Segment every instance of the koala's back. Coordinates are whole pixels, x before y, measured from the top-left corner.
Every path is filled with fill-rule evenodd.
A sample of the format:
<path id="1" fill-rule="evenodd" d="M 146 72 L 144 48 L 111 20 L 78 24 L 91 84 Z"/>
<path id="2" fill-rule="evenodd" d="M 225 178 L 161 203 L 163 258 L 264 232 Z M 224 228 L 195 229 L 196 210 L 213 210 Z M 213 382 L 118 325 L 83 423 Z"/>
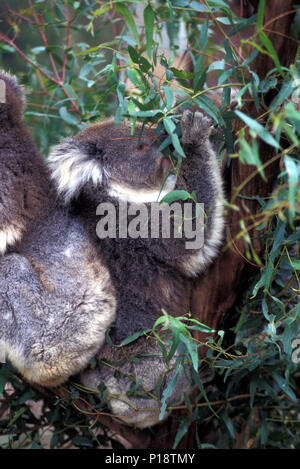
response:
<path id="1" fill-rule="evenodd" d="M 0 104 L 0 173 L 1 177 L 0 194 L 0 254 L 4 253 L 9 247 L 14 245 L 21 240 L 24 234 L 36 219 L 46 210 L 51 199 L 49 195 L 52 189 L 48 169 L 43 159 L 39 154 L 35 144 L 23 120 L 24 98 L 23 91 L 14 78 L 0 71 L 0 85 L 5 87 L 5 102 Z"/>

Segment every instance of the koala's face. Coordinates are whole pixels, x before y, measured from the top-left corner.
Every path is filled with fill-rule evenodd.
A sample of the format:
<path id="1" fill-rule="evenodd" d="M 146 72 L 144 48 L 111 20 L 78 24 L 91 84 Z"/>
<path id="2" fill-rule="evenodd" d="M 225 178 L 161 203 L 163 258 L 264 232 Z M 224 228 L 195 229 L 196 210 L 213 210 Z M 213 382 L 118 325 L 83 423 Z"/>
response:
<path id="1" fill-rule="evenodd" d="M 175 177 L 172 173 L 172 164 L 158 149 L 157 135 L 153 129 L 142 129 L 141 125 L 136 126 L 135 132 L 131 136 L 130 127 L 125 124 L 116 127 L 111 121 L 90 126 L 81 132 L 73 139 L 67 139 L 61 144 L 56 147 L 50 156 L 50 164 L 60 192 L 64 192 L 69 197 L 83 190 L 83 186 L 94 186 L 95 198 L 99 189 L 106 189 L 109 194 L 120 199 L 137 202 L 157 200 L 161 190 L 161 195 L 172 189 L 175 183 Z"/>

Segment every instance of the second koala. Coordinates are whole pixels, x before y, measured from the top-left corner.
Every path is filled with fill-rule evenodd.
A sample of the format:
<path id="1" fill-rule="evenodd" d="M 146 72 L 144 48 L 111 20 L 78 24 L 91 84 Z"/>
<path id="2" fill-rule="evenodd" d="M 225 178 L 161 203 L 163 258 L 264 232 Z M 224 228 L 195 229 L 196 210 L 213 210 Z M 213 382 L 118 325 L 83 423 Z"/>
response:
<path id="1" fill-rule="evenodd" d="M 81 221 L 68 213 L 67 209 L 58 203 L 54 186 L 50 180 L 48 167 L 38 152 L 23 119 L 24 98 L 22 90 L 13 77 L 1 72 L 0 77 L 6 88 L 6 98 L 4 103 L 0 103 L 0 252 L 8 251 L 0 259 L 0 337 L 1 357 L 3 353 L 29 381 L 48 386 L 58 385 L 85 367 L 104 342 L 106 330 L 115 319 L 115 295 L 109 273 L 103 264 L 98 260 L 95 248 L 89 239 Z"/>

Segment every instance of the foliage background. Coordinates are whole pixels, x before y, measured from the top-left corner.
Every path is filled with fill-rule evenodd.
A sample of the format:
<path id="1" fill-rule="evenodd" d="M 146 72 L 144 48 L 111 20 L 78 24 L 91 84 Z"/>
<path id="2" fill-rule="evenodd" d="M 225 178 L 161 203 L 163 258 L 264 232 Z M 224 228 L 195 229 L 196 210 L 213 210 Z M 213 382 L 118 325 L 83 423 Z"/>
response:
<path id="1" fill-rule="evenodd" d="M 265 178 L 257 144 L 261 139 L 273 148 L 274 159 L 280 160 L 280 170 L 273 192 L 265 199 L 256 198 L 262 207 L 260 213 L 249 217 L 257 236 L 265 239 L 264 253 L 256 253 L 244 219 L 240 220 L 240 235 L 246 244 L 247 260 L 258 268 L 240 302 L 224 322 L 223 330 L 214 335 L 210 329 L 187 320 L 167 322 L 183 353 L 183 361 L 193 362 L 194 370 L 206 363 L 215 375 L 212 383 L 204 387 L 196 372 L 193 376 L 199 392 L 192 403 L 187 396 L 183 405 L 188 411 L 184 417 L 173 414 L 180 424 L 172 447 L 177 446 L 194 421 L 197 426 L 194 447 L 237 448 L 300 448 L 299 413 L 299 372 L 293 342 L 300 335 L 299 278 L 299 221 L 300 193 L 299 188 L 300 78 L 299 61 L 284 69 L 265 33 L 263 23 L 265 0 L 260 0 L 258 14 L 247 18 L 238 18 L 226 0 L 187 1 L 183 0 L 151 1 L 146 0 L 98 2 L 92 0 L 74 1 L 13 1 L 1 5 L 0 52 L 2 67 L 16 74 L 28 91 L 26 118 L 41 152 L 47 155 L 50 146 L 97 119 L 114 116 L 117 123 L 126 116 L 134 127 L 136 120 L 155 123 L 168 134 L 162 148 L 168 153 L 171 143 L 178 153 L 178 161 L 185 157 L 180 145 L 179 108 L 197 106 L 209 114 L 217 127 L 222 129 L 223 139 L 219 155 L 224 166 L 230 166 L 232 159 L 237 158 Z M 129 447 L 126 441 L 102 423 L 101 417 L 107 403 L 104 391 L 100 397 L 84 392 L 84 398 L 75 382 L 66 385 L 64 397 L 27 385 L 8 363 L 0 369 L 0 448 Z M 272 58 L 275 67 L 262 81 L 250 67 L 258 50 Z M 194 342 L 191 333 L 195 327 L 206 331 L 207 355 L 200 362 L 195 358 L 203 343 Z M 175 59 L 180 54 L 182 27 L 186 32 L 186 56 L 192 61 L 192 67 L 187 69 Z M 254 100 L 259 118 L 254 119 L 243 112 L 243 103 L 248 99 Z M 251 27 L 252 37 L 236 46 L 231 37 Z M 289 33 L 297 40 L 300 26 L 299 8 Z M 232 133 L 232 119 L 241 119 L 246 126 L 234 137 Z M 237 187 L 231 201 L 227 200 L 227 210 L 238 210 L 235 203 L 243 187 Z M 217 29 L 223 40 L 217 44 L 212 40 L 212 31 Z M 136 26 L 135 9 L 140 7 L 141 26 Z M 217 87 L 220 100 L 218 107 L 212 97 Z M 265 105 L 265 97 L 273 94 L 271 105 Z M 163 71 L 163 78 L 157 75 L 157 63 Z M 167 54 L 159 45 L 167 40 Z M 88 404 L 86 412 L 77 402 Z"/>

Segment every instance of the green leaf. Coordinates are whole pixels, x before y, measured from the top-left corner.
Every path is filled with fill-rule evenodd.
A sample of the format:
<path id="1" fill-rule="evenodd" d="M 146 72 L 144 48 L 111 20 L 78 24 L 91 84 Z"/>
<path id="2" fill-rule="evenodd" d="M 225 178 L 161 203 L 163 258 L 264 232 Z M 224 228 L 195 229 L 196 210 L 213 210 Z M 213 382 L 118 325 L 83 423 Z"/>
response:
<path id="1" fill-rule="evenodd" d="M 36 55 L 37 55 L 45 51 L 46 49 L 46 47 L 44 46 L 37 46 L 39 47 L 35 47 L 31 49 L 31 52 Z"/>
<path id="2" fill-rule="evenodd" d="M 174 68 L 176 67 L 171 67 L 171 70 L 175 76 L 175 77 L 183 79 L 193 79 L 194 77 L 194 73 L 186 71 L 187 70 L 181 70 Z"/>
<path id="3" fill-rule="evenodd" d="M 152 55 L 153 31 L 154 25 L 155 14 L 150 4 L 148 4 L 144 11 L 144 20 L 145 28 L 146 42 L 147 54 L 150 59 Z"/>
<path id="4" fill-rule="evenodd" d="M 138 117 L 153 117 L 157 115 L 158 114 L 163 114 L 163 111 L 159 109 L 154 109 L 156 110 L 139 111 L 138 111 L 132 114 Z"/>
<path id="5" fill-rule="evenodd" d="M 191 413 L 192 411 L 192 405 L 189 397 L 187 393 L 185 391 L 184 394 L 184 401 L 187 408 Z"/>
<path id="6" fill-rule="evenodd" d="M 297 164 L 292 158 L 287 155 L 284 160 L 284 163 L 286 168 L 288 179 L 288 190 L 289 212 L 291 218 L 295 215 L 295 208 L 297 204 L 296 195 L 299 185 L 300 168 L 300 164 Z"/>
<path id="7" fill-rule="evenodd" d="M 273 373 L 273 377 L 275 381 L 279 387 L 292 401 L 297 402 L 298 402 L 298 400 L 293 390 L 287 385 L 286 381 L 283 377 L 276 373 Z"/>
<path id="8" fill-rule="evenodd" d="M 92 63 L 87 63 L 80 69 L 79 76 L 81 78 L 85 78 L 93 68 L 94 66 L 94 64 Z"/>
<path id="9" fill-rule="evenodd" d="M 218 70 L 224 70 L 224 60 L 219 60 L 221 61 L 216 61 L 212 63 L 211 64 L 208 68 L 207 73 L 211 71 Z"/>
<path id="10" fill-rule="evenodd" d="M 169 87 L 165 85 L 163 85 L 164 95 L 165 93 L 166 105 L 168 110 L 171 110 L 173 104 L 174 98 L 174 94 L 172 88 Z"/>
<path id="11" fill-rule="evenodd" d="M 165 128 L 169 135 L 170 135 L 176 130 L 176 126 L 172 119 L 169 117 L 167 117 L 163 119 L 163 123 Z"/>
<path id="12" fill-rule="evenodd" d="M 244 163 L 245 162 L 250 165 L 254 165 L 257 167 L 263 178 L 265 178 L 264 172 L 262 166 L 259 156 L 258 146 L 256 141 L 252 141 L 252 146 L 249 145 L 244 136 L 244 132 L 241 131 L 241 134 L 239 139 L 240 147 L 239 156 L 240 160 Z"/>
<path id="13" fill-rule="evenodd" d="M 292 102 L 288 102 L 285 108 L 286 115 L 292 125 L 294 131 L 297 131 L 300 135 L 300 114 L 299 110 L 297 110 Z M 300 144 L 299 138 L 297 146 L 299 146 Z"/>
<path id="14" fill-rule="evenodd" d="M 274 138 L 269 131 L 268 131 L 259 123 L 245 114 L 240 111 L 235 111 L 235 114 L 248 125 L 248 127 L 264 141 L 268 144 L 276 148 L 276 149 L 280 148 L 280 146 L 276 140 Z"/>
<path id="15" fill-rule="evenodd" d="M 76 117 L 68 112 L 66 107 L 62 107 L 59 109 L 59 113 L 62 119 L 69 124 L 73 125 L 77 125 L 78 123 Z"/>
<path id="16" fill-rule="evenodd" d="M 202 332 L 209 333 L 214 333 L 215 331 L 215 330 L 208 326 L 204 324 L 193 318 L 190 318 L 189 321 L 189 323 L 193 323 L 197 325 L 195 326 L 189 326 L 189 329 L 194 329 Z"/>
<path id="17" fill-rule="evenodd" d="M 295 88 L 292 81 L 290 80 L 284 82 L 279 92 L 272 102 L 269 108 L 273 111 L 284 103 L 290 96 Z"/>
<path id="18" fill-rule="evenodd" d="M 262 30 L 259 34 L 260 39 L 266 48 L 269 53 L 270 56 L 274 62 L 280 74 L 284 77 L 285 77 L 285 75 L 280 63 L 278 56 L 272 43 L 265 33 Z"/>
<path id="19" fill-rule="evenodd" d="M 137 64 L 139 63 L 139 58 L 140 56 L 135 49 L 135 48 L 129 45 L 128 48 L 128 52 L 132 61 Z"/>
<path id="20" fill-rule="evenodd" d="M 134 37 L 136 42 L 138 45 L 140 44 L 137 30 L 134 19 L 129 9 L 122 3 L 116 3 L 115 8 L 118 12 L 120 14 L 124 17 Z"/>
<path id="21" fill-rule="evenodd" d="M 259 3 L 257 17 L 257 27 L 259 30 L 263 28 L 264 13 L 265 9 L 265 1 L 267 0 L 260 0 Z"/>
<path id="22" fill-rule="evenodd" d="M 55 432 L 52 436 L 52 437 L 50 441 L 50 448 L 53 449 L 55 448 L 59 440 L 58 434 L 56 433 Z"/>
<path id="23" fill-rule="evenodd" d="M 5 385 L 8 380 L 8 379 L 5 375 L 1 374 L 0 375 L 0 396 L 3 392 L 5 387 Z"/>
<path id="24" fill-rule="evenodd" d="M 186 200 L 191 198 L 190 194 L 187 191 L 183 190 L 174 190 L 165 195 L 161 201 L 159 202 L 162 203 L 171 203 L 177 200 Z"/>
<path id="25" fill-rule="evenodd" d="M 168 383 L 162 394 L 161 407 L 159 416 L 159 420 L 163 420 L 164 416 L 167 406 L 167 399 L 169 399 L 172 395 L 177 383 L 178 378 L 179 374 L 183 371 L 178 367 L 177 367 L 176 371 L 172 378 L 168 380 Z"/>
<path id="26" fill-rule="evenodd" d="M 184 343 L 189 354 L 190 355 L 195 372 L 198 372 L 198 348 L 196 343 L 193 339 L 192 336 L 188 337 L 186 337 L 182 334 L 180 334 L 180 340 Z"/>
<path id="27" fill-rule="evenodd" d="M 216 21 L 223 23 L 221 24 L 232 25 L 232 20 L 230 18 L 226 17 L 218 17 L 217 16 Z"/>
<path id="28" fill-rule="evenodd" d="M 15 422 L 16 422 L 21 415 L 27 411 L 27 408 L 25 407 L 23 407 L 21 408 L 15 412 L 15 413 L 12 417 L 8 424 L 6 425 L 9 427 Z"/>
<path id="29" fill-rule="evenodd" d="M 213 409 L 211 405 L 204 387 L 203 384 L 202 380 L 199 373 L 197 372 L 192 368 L 191 370 L 192 372 L 193 379 L 195 382 L 195 383 L 199 388 L 204 398 L 207 403 L 209 408 L 213 414 L 217 417 L 218 417 L 216 413 Z"/>
<path id="30" fill-rule="evenodd" d="M 94 18 L 96 16 L 100 16 L 111 9 L 112 8 L 112 4 L 110 3 L 106 5 L 104 5 L 100 8 L 94 11 L 93 14 Z"/>
<path id="31" fill-rule="evenodd" d="M 235 439 L 235 435 L 234 428 L 232 421 L 229 417 L 226 410 L 221 415 L 221 417 L 225 424 L 229 432 L 231 437 L 234 439 Z"/>
<path id="32" fill-rule="evenodd" d="M 137 52 L 133 47 L 129 45 L 128 47 L 128 51 L 131 59 L 134 63 L 138 64 L 139 68 L 145 73 L 147 73 L 152 67 L 151 63 L 144 57 Z"/>
<path id="33" fill-rule="evenodd" d="M 262 80 L 259 86 L 259 91 L 263 93 L 265 93 L 276 86 L 278 80 L 274 77 L 270 77 L 268 78 L 264 78 L 266 79 Z"/>
<path id="34" fill-rule="evenodd" d="M 130 343 L 135 341 L 135 340 L 141 336 L 143 336 L 152 331 L 150 330 L 152 329 L 144 329 L 146 330 L 139 331 L 135 333 L 129 337 L 128 337 L 122 341 L 120 345 L 123 346 L 124 346 Z"/>
<path id="35" fill-rule="evenodd" d="M 132 69 L 133 68 L 127 68 L 126 71 L 126 73 L 130 80 L 133 84 L 135 86 L 139 86 L 140 83 L 138 73 L 137 71 Z"/>
<path id="36" fill-rule="evenodd" d="M 260 434 L 260 440 L 262 445 L 265 445 L 268 439 L 268 435 L 269 431 L 268 432 L 268 427 L 267 423 L 265 419 L 263 419 L 262 422 Z"/>
<path id="37" fill-rule="evenodd" d="M 186 434 L 190 427 L 188 419 L 186 417 L 180 424 L 178 428 L 172 449 L 176 449 L 181 440 L 185 434 Z"/>
<path id="38" fill-rule="evenodd" d="M 300 270 L 300 260 L 292 260 L 291 263 L 292 268 L 296 270 Z"/>
<path id="39" fill-rule="evenodd" d="M 300 29 L 300 10 L 297 10 L 295 15 L 294 18 L 293 24 L 291 26 L 291 32 L 293 37 L 297 40 L 298 40 L 299 33 Z"/>
<path id="40" fill-rule="evenodd" d="M 200 107 L 202 109 L 218 124 L 219 124 L 220 116 L 220 112 L 218 108 L 212 103 L 211 99 L 203 95 L 199 96 L 193 100 L 193 103 Z"/>
<path id="41" fill-rule="evenodd" d="M 185 158 L 186 156 L 182 148 L 177 134 L 173 133 L 171 136 L 172 143 L 176 151 L 179 155 L 181 157 Z"/>
<path id="42" fill-rule="evenodd" d="M 197 10 L 196 11 L 204 12 L 207 12 L 208 10 L 207 6 L 204 5 L 199 2 L 195 1 L 192 1 L 190 5 L 189 4 L 190 8 Z"/>

